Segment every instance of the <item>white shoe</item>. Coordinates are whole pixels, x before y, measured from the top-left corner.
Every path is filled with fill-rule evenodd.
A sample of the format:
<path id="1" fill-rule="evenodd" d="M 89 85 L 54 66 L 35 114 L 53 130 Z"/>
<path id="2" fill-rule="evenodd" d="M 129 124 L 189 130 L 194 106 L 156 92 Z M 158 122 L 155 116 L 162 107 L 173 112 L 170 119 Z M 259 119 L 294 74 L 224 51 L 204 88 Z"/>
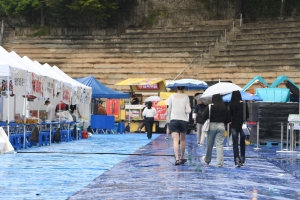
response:
<path id="1" fill-rule="evenodd" d="M 208 165 L 210 164 L 205 161 L 205 155 L 204 157 L 203 155 L 202 160 L 206 165 Z"/>
<path id="2" fill-rule="evenodd" d="M 170 138 L 166 137 L 164 138 L 167 140 Z"/>

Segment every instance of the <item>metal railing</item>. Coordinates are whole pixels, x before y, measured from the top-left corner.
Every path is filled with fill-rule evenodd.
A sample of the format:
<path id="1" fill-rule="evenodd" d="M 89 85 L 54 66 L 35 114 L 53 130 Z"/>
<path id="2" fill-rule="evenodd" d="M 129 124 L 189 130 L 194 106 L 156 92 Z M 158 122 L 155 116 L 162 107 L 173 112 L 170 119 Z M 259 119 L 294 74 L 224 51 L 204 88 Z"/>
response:
<path id="1" fill-rule="evenodd" d="M 4 26 L 4 20 L 2 20 L 1 30 L 0 35 L 0 45 L 2 45 L 3 36 Z"/>
<path id="2" fill-rule="evenodd" d="M 235 19 L 237 19 L 239 15 L 240 19 L 240 26 L 242 26 L 242 15 L 241 13 L 237 15 L 236 15 L 234 19 L 228 24 L 224 30 L 218 31 L 221 33 L 211 41 L 210 44 L 203 48 L 203 50 L 187 65 L 173 80 L 173 81 L 175 80 L 183 73 L 189 68 L 189 66 L 193 64 L 195 60 L 199 57 L 201 57 L 201 61 L 200 64 L 201 66 L 203 54 L 207 52 L 208 52 L 209 54 L 211 45 L 215 44 L 215 42 L 217 47 L 219 42 L 219 37 L 221 41 L 221 39 L 224 34 L 224 40 L 226 43 L 227 39 L 227 29 L 232 29 L 232 30 L 234 34 L 235 28 Z"/>

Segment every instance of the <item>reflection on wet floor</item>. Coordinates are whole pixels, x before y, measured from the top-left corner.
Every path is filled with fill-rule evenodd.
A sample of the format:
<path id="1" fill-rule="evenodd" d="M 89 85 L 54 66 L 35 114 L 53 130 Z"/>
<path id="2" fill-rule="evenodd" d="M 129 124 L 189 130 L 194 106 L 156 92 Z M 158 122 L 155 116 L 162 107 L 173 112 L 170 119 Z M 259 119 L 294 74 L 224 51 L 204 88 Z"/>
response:
<path id="1" fill-rule="evenodd" d="M 256 152 L 253 146 L 246 146 L 246 165 L 240 168 L 234 168 L 232 149 L 224 151 L 224 166 L 220 168 L 216 167 L 215 149 L 213 152 L 213 159 L 209 166 L 204 165 L 201 159 L 205 152 L 205 146 L 199 147 L 196 143 L 196 135 L 187 135 L 187 142 L 186 157 L 188 161 L 183 165 L 175 166 L 174 152 L 172 146 L 172 140 L 165 140 L 163 135 L 154 134 L 152 140 L 148 140 L 144 134 L 125 134 L 121 135 L 95 135 L 90 139 L 58 144 L 46 147 L 32 148 L 15 155 L 0 155 L 0 175 L 2 182 L 1 186 L 0 199 L 68 199 L 72 200 L 83 199 L 252 199 L 300 199 L 299 181 L 300 171 L 300 155 L 296 154 L 275 154 L 279 147 L 268 148 L 263 146 Z"/>

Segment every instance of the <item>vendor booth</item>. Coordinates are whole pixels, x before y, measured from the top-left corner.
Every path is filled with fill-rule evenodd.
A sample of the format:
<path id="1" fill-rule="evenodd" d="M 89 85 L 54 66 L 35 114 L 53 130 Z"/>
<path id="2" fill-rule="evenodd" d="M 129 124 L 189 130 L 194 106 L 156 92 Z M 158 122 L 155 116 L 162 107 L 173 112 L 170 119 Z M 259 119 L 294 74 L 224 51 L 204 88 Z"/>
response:
<path id="1" fill-rule="evenodd" d="M 92 104 L 91 111 L 92 109 L 91 116 L 91 127 L 97 129 L 105 130 L 107 129 L 112 130 L 114 127 L 115 122 L 120 122 L 121 120 L 121 106 L 122 102 L 121 99 L 131 98 L 130 97 L 129 93 L 125 93 L 116 91 L 111 89 L 99 82 L 96 78 L 92 76 L 87 77 L 74 79 L 77 81 L 92 88 Z M 97 115 L 97 112 L 93 112 L 97 109 L 96 104 L 97 106 L 98 102 L 97 98 L 107 98 L 106 103 L 106 110 L 107 116 L 105 115 Z"/>
<path id="2" fill-rule="evenodd" d="M 114 85 L 129 86 L 131 93 L 138 94 L 146 94 L 160 96 L 160 92 L 166 92 L 166 83 L 164 79 L 158 78 L 129 78 Z M 142 122 L 142 110 L 144 106 L 144 100 L 143 101 L 143 95 L 139 105 L 125 104 L 125 111 L 121 115 L 121 119 L 130 122 L 130 132 L 133 132 L 137 130 L 139 126 Z M 152 101 L 152 106 L 156 109 L 157 113 L 157 117 L 155 118 L 155 122 L 153 128 L 153 132 L 157 131 L 159 127 L 163 128 L 165 124 L 166 116 L 166 105 L 156 105 L 161 100 Z"/>

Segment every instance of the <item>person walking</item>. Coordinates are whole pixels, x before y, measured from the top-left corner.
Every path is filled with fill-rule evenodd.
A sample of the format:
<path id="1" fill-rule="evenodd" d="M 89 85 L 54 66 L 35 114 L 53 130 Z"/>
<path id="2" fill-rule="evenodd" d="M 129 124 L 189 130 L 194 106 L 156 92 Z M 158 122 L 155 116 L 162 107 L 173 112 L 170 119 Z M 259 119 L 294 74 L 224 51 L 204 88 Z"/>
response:
<path id="1" fill-rule="evenodd" d="M 207 107 L 204 112 L 203 119 L 205 121 L 210 118 L 210 122 L 209 129 L 207 133 L 207 139 L 206 152 L 205 156 L 201 157 L 205 164 L 207 165 L 211 162 L 213 145 L 214 145 L 214 141 L 216 143 L 217 159 L 217 167 L 222 167 L 224 158 L 223 145 L 224 140 L 225 124 L 229 123 L 230 121 L 230 114 L 227 108 L 223 102 L 220 94 L 216 94 L 212 96 L 212 104 Z"/>
<path id="2" fill-rule="evenodd" d="M 145 118 L 146 117 L 142 116 L 143 118 L 142 122 L 139 126 L 137 130 L 138 132 L 142 132 L 141 131 L 145 125 Z M 145 102 L 145 105 L 142 109 L 142 114 L 144 110 L 147 106 L 149 104 L 147 103 L 149 102 Z"/>
<path id="3" fill-rule="evenodd" d="M 153 102 L 149 101 L 146 108 L 144 109 L 143 114 L 143 115 L 145 119 L 145 125 L 148 139 L 151 139 L 152 137 L 152 130 L 154 122 L 154 118 L 157 114 L 155 108 L 152 107 L 152 103 Z"/>
<path id="4" fill-rule="evenodd" d="M 240 91 L 234 91 L 232 94 L 230 106 L 230 113 L 232 118 L 231 122 L 231 130 L 233 145 L 233 149 L 235 166 L 238 167 L 243 166 L 245 162 L 245 133 L 244 133 L 242 128 L 243 122 L 245 122 L 249 117 L 249 113 L 247 103 L 242 101 L 241 95 Z M 240 145 L 240 154 L 239 151 L 238 142 Z M 240 141 L 238 141 L 238 138 L 240 138 Z"/>
<path id="5" fill-rule="evenodd" d="M 202 132 L 202 127 L 205 121 L 203 119 L 203 114 L 207 106 L 200 100 L 199 100 L 197 105 L 194 111 L 195 116 L 194 123 L 196 124 L 197 134 L 197 142 L 199 146 L 203 146 L 206 133 Z"/>
<path id="6" fill-rule="evenodd" d="M 178 165 L 183 164 L 188 160 L 184 158 L 184 156 L 186 145 L 186 133 L 188 129 L 188 121 L 189 119 L 188 114 L 191 113 L 191 110 L 189 98 L 184 92 L 185 87 L 183 86 L 178 86 L 177 89 L 177 93 L 174 94 L 169 97 L 169 102 L 170 124 L 170 131 L 172 135 L 173 141 L 173 146 L 175 157 L 175 165 Z M 179 140 L 180 142 L 180 158 L 179 155 Z"/>

